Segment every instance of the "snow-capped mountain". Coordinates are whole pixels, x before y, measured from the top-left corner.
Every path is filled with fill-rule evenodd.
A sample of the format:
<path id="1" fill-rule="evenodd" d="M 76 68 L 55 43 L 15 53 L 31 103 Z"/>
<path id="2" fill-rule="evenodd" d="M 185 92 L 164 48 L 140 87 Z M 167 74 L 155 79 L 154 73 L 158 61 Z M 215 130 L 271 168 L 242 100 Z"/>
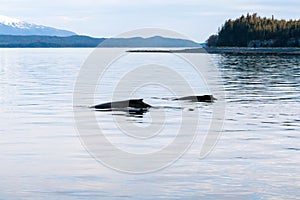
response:
<path id="1" fill-rule="evenodd" d="M 37 25 L 32 23 L 28 23 L 24 21 L 22 21 L 18 19 L 12 18 L 5 16 L 0 15 L 0 35 L 37 35 L 58 36 L 67 36 L 76 35 L 76 33 L 70 31 L 58 29 L 41 25 Z"/>

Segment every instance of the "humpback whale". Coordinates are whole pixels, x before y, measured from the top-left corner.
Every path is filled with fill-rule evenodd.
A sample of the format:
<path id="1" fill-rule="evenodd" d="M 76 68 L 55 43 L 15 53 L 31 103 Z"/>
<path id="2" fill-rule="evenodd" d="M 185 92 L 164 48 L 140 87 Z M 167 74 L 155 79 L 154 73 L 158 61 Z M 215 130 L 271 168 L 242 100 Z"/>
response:
<path id="1" fill-rule="evenodd" d="M 218 100 L 212 96 L 214 95 L 203 95 L 199 96 L 187 96 L 179 98 L 172 99 L 175 100 L 184 100 L 196 102 L 214 102 L 214 100 Z"/>
<path id="2" fill-rule="evenodd" d="M 152 106 L 144 102 L 143 103 L 143 99 L 128 99 L 130 100 L 118 101 L 105 103 L 93 106 L 90 108 L 101 109 L 113 109 L 118 108 L 116 109 L 125 108 L 136 108 L 147 109 L 151 107 L 153 107 Z"/>

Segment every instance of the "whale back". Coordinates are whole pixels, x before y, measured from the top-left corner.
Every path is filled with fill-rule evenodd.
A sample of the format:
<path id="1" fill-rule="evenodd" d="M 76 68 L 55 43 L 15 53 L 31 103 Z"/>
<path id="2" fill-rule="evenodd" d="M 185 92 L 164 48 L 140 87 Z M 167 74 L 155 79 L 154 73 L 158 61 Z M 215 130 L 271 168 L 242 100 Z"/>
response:
<path id="1" fill-rule="evenodd" d="M 149 108 L 152 106 L 148 104 L 143 102 L 143 99 L 128 99 L 130 100 L 118 101 L 112 102 L 100 104 L 93 107 L 93 108 L 98 109 L 104 109 L 121 108 L 126 108 L 130 107 L 135 108 Z"/>
<path id="2" fill-rule="evenodd" d="M 213 101 L 217 99 L 212 96 L 214 95 L 205 95 L 201 96 L 197 96 L 198 103 L 199 102 L 215 102 Z"/>
<path id="3" fill-rule="evenodd" d="M 214 102 L 214 100 L 218 100 L 212 96 L 214 95 L 202 95 L 200 96 L 187 96 L 179 98 L 173 99 L 174 100 L 184 100 L 196 102 Z"/>
<path id="4" fill-rule="evenodd" d="M 129 101 L 129 107 L 138 108 L 149 108 L 152 106 L 148 104 L 144 102 L 143 103 L 143 99 L 132 99 L 130 100 Z"/>

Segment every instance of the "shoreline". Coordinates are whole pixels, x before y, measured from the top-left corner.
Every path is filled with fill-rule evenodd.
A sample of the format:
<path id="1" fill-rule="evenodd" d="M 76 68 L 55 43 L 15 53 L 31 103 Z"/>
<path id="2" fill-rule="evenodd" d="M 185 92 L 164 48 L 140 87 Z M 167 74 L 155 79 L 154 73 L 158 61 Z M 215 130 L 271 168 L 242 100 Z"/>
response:
<path id="1" fill-rule="evenodd" d="M 249 55 L 261 54 L 266 55 L 266 54 L 273 55 L 300 55 L 300 48 L 294 47 L 273 47 L 259 48 L 239 47 L 205 47 L 207 48 L 203 48 L 208 52 L 206 53 L 217 54 L 237 54 L 244 55 L 242 54 Z"/>
<path id="2" fill-rule="evenodd" d="M 244 55 L 300 55 L 300 48 L 292 47 L 279 47 L 263 48 L 259 48 L 237 47 L 206 47 L 204 48 L 196 48 L 172 50 L 168 49 L 164 50 L 160 49 L 137 49 L 129 50 L 126 52 L 135 53 L 200 53 L 219 54 L 223 54 Z"/>
<path id="3" fill-rule="evenodd" d="M 278 47 L 260 48 L 238 47 L 216 47 L 194 48 L 183 48 L 177 49 L 159 48 L 155 49 L 149 48 L 151 49 L 146 49 L 147 47 L 143 49 L 139 48 L 135 48 L 131 47 L 132 48 L 127 48 L 126 52 L 131 53 L 200 53 L 217 54 L 240 55 L 300 55 L 300 48 L 294 47 Z M 25 49 L 37 49 L 41 48 L 48 49 L 53 49 L 76 48 L 98 48 L 100 47 L 79 46 L 77 47 L 67 46 L 65 47 L 0 47 L 0 49 L 18 49 L 16 48 Z M 119 47 L 109 47 L 112 48 L 121 48 Z"/>

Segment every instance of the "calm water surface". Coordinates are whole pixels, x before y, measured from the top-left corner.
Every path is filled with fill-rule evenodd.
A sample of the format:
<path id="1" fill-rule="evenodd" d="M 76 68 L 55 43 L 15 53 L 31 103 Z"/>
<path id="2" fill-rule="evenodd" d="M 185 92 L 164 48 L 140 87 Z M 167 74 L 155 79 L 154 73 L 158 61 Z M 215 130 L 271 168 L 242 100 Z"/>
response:
<path id="1" fill-rule="evenodd" d="M 49 199 L 128 199 L 132 198 L 143 199 L 175 198 L 200 199 L 298 199 L 300 192 L 300 57 L 290 56 L 233 56 L 211 55 L 212 60 L 219 70 L 223 78 L 226 95 L 226 114 L 223 131 L 217 145 L 211 154 L 204 159 L 199 159 L 200 139 L 196 139 L 187 153 L 173 165 L 157 172 L 139 175 L 121 173 L 104 166 L 92 158 L 81 144 L 74 122 L 72 98 L 75 81 L 80 68 L 92 49 L 0 49 L 0 139 L 0 199 L 18 199 L 22 198 Z M 122 148 L 133 151 L 142 146 L 126 145 L 124 137 L 115 133 L 108 113 L 95 113 L 99 121 L 105 121 L 104 129 L 111 133 L 111 139 Z M 166 112 L 169 119 L 167 123 L 171 134 L 181 116 L 174 101 Z M 151 90 L 144 94 L 147 101 L 159 106 L 169 105 L 170 101 L 151 97 L 160 97 L 167 92 L 154 87 L 152 92 L 156 91 L 156 95 L 150 96 Z M 143 125 L 151 122 L 148 113 L 138 116 L 127 116 L 123 113 L 128 122 Z M 171 135 L 166 134 L 161 141 L 144 146 L 145 151 L 151 151 L 170 142 Z M 211 115 L 212 105 L 198 103 L 196 107 L 202 110 L 201 118 L 208 119 Z M 166 54 L 160 54 L 161 59 L 175 66 L 181 66 L 176 60 L 172 60 Z M 195 87 L 199 93 L 206 93 L 205 87 Z M 185 104 L 188 111 L 194 108 L 196 104 Z M 147 59 L 151 60 L 151 55 L 144 55 Z M 95 99 L 101 101 L 101 97 L 96 95 Z M 124 67 L 133 63 L 124 62 Z M 207 128 L 204 123 L 202 129 Z"/>

